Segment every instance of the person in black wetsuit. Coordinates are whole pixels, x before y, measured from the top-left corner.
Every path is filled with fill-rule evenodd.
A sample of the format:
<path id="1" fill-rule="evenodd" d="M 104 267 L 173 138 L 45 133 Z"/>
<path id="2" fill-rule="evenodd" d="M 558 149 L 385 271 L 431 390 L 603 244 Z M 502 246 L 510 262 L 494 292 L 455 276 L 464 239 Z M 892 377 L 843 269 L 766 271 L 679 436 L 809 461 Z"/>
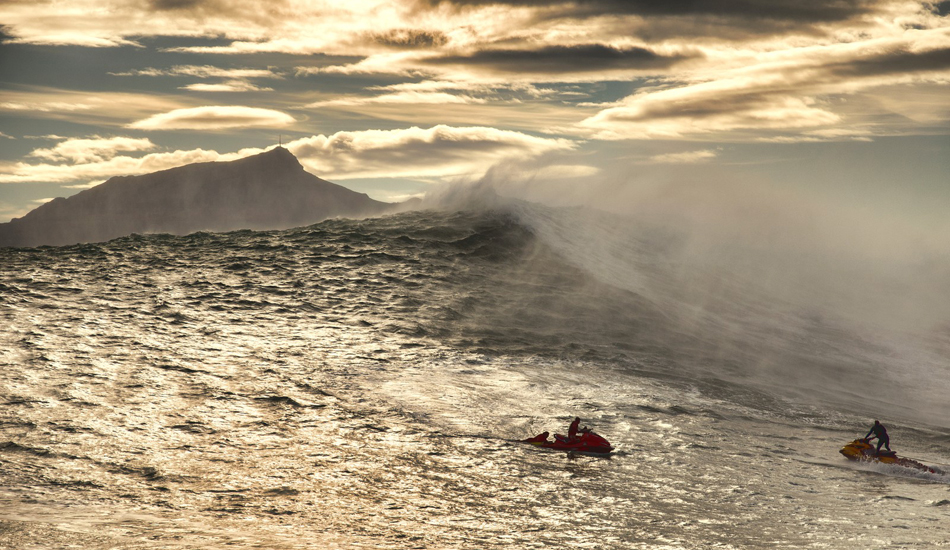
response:
<path id="1" fill-rule="evenodd" d="M 889 451 L 891 451 L 889 444 L 889 437 L 885 428 L 878 420 L 875 420 L 873 425 L 868 433 L 865 437 L 867 441 L 873 438 L 869 437 L 873 434 L 878 440 L 876 452 L 880 453 L 881 446 L 884 446 Z"/>

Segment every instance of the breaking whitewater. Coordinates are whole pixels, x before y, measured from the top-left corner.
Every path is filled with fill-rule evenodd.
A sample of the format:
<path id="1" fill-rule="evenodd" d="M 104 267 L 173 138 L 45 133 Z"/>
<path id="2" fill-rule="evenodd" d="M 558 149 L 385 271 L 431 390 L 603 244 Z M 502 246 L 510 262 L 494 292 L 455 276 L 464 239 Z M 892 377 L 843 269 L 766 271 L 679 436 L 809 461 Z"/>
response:
<path id="1" fill-rule="evenodd" d="M 753 246 L 728 248 L 735 239 L 698 236 L 616 215 L 512 201 L 475 209 L 419 211 L 376 219 L 332 221 L 285 231 L 133 236 L 101 244 L 0 251 L 0 547 L 5 548 L 560 548 L 610 549 L 933 548 L 950 545 L 950 477 L 881 465 L 853 465 L 837 453 L 843 444 L 864 435 L 875 417 L 887 425 L 895 451 L 945 470 L 950 458 L 949 324 L 932 302 L 950 295 L 939 277 L 895 278 L 854 261 L 826 265 L 806 252 Z M 609 458 L 574 456 L 516 443 L 542 431 L 563 432 L 575 414 L 618 448 Z"/>

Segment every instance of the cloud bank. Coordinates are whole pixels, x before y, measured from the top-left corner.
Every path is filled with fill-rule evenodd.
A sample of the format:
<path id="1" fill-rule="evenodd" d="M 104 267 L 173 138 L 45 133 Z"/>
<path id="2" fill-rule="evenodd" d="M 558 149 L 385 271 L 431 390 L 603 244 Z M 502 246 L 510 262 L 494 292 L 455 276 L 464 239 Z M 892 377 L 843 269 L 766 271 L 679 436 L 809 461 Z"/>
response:
<path id="1" fill-rule="evenodd" d="M 452 127 L 443 125 L 425 129 L 415 127 L 392 130 L 375 130 L 318 135 L 295 140 L 285 144 L 312 173 L 329 179 L 390 178 L 446 179 L 466 176 L 477 177 L 494 164 L 514 159 L 533 159 L 546 154 L 573 150 L 577 144 L 568 140 L 536 137 L 527 134 L 484 127 Z M 125 137 L 66 139 L 52 147 L 36 149 L 27 157 L 43 161 L 39 163 L 21 162 L 0 165 L 0 183 L 64 183 L 87 187 L 113 176 L 142 174 L 196 162 L 226 161 L 261 153 L 263 149 L 250 148 L 230 153 L 221 153 L 199 149 L 187 151 L 155 152 L 140 156 L 123 155 L 156 149 L 151 140 Z"/>

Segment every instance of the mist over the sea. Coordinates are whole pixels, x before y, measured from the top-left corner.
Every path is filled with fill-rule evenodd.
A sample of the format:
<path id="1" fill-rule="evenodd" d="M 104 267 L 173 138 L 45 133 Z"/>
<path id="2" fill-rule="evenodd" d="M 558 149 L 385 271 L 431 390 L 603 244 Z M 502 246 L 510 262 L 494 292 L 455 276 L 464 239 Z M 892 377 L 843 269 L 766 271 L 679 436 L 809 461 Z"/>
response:
<path id="1" fill-rule="evenodd" d="M 736 378 L 809 401 L 872 410 L 940 425 L 950 416 L 950 406 L 944 396 L 950 389 L 950 270 L 950 230 L 939 222 L 909 219 L 871 198 L 860 205 L 840 202 L 805 186 L 792 190 L 758 182 L 714 179 L 700 182 L 651 181 L 649 175 L 624 179 L 606 175 L 565 184 L 498 167 L 476 183 L 457 185 L 436 195 L 442 204 L 511 209 L 536 238 L 569 264 L 613 288 L 631 292 L 654 306 L 668 325 L 659 339 L 686 363 L 718 377 Z M 557 205 L 551 209 L 539 208 L 519 201 Z"/>

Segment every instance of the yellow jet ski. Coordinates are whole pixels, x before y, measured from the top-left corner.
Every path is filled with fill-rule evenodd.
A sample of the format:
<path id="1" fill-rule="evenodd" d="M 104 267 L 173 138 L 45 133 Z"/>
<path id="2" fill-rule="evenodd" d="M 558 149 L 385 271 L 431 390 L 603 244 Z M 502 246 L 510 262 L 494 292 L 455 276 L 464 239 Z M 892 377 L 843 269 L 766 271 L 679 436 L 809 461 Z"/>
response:
<path id="1" fill-rule="evenodd" d="M 876 462 L 886 464 L 893 464 L 937 474 L 945 474 L 942 471 L 923 464 L 913 459 L 897 456 L 896 452 L 892 451 L 882 451 L 878 452 L 866 439 L 857 439 L 841 448 L 840 453 L 850 460 L 868 462 Z"/>

